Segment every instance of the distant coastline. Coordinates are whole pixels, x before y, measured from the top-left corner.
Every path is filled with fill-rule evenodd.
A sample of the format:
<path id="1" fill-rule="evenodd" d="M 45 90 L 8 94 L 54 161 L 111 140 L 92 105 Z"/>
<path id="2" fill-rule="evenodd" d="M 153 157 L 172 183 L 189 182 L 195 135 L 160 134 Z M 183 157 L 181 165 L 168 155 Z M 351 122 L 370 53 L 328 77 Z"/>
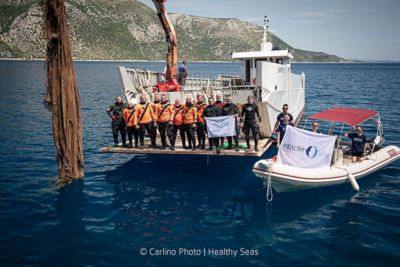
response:
<path id="1" fill-rule="evenodd" d="M 400 61 L 378 60 L 367 60 L 369 61 L 353 60 L 355 61 L 337 62 L 301 62 L 293 61 L 292 64 L 399 64 Z M 105 59 L 73 59 L 74 62 L 147 62 L 162 63 L 166 61 L 162 60 L 142 60 L 126 59 L 122 60 L 112 59 L 107 60 Z M 45 59 L 35 58 L 30 59 L 20 58 L 0 58 L 1 61 L 45 61 Z M 237 61 L 187 61 L 194 63 L 237 63 Z"/>

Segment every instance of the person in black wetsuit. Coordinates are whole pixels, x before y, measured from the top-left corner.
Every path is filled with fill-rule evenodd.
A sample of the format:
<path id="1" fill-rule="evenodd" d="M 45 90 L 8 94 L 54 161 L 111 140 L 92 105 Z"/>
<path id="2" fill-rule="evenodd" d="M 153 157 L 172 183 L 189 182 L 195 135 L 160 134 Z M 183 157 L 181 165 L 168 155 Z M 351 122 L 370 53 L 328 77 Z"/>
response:
<path id="1" fill-rule="evenodd" d="M 209 104 L 205 109 L 203 113 L 203 117 L 216 117 L 221 115 L 221 110 L 215 105 L 214 104 L 214 99 L 213 97 L 209 97 Z M 217 137 L 215 138 L 208 138 L 209 144 L 209 150 L 212 150 L 214 145 L 216 148 L 218 154 L 220 151 L 219 142 L 219 138 Z M 208 128 L 206 127 L 205 127 L 206 129 Z"/>
<path id="2" fill-rule="evenodd" d="M 220 94 L 216 94 L 216 102 L 215 100 L 214 104 L 220 111 L 222 116 L 222 109 L 225 104 L 222 100 L 222 95 Z M 224 144 L 224 137 L 220 137 L 220 142 L 221 148 Z"/>
<path id="3" fill-rule="evenodd" d="M 352 140 L 351 152 L 352 158 L 352 162 L 359 162 L 363 160 L 364 158 L 364 154 L 366 141 L 366 137 L 363 133 L 363 130 L 361 126 L 356 126 L 355 128 L 356 132 L 354 133 L 345 133 L 344 135 Z"/>
<path id="4" fill-rule="evenodd" d="M 125 103 L 123 103 L 122 97 L 118 96 L 115 99 L 115 103 L 109 107 L 106 111 L 109 116 L 112 120 L 111 125 L 113 135 L 114 145 L 116 148 L 118 145 L 118 141 L 119 133 L 121 134 L 122 144 L 125 148 L 126 146 L 126 124 L 124 119 L 123 118 L 123 112 L 126 107 L 127 107 Z"/>
<path id="5" fill-rule="evenodd" d="M 242 110 L 241 117 L 243 121 L 243 126 L 242 124 L 243 132 L 244 132 L 247 145 L 247 148 L 250 149 L 250 131 L 251 129 L 252 133 L 254 141 L 254 147 L 255 151 L 258 151 L 259 128 L 261 124 L 261 118 L 259 112 L 259 108 L 254 102 L 253 96 L 248 96 L 248 101 L 249 102 L 244 105 Z"/>
<path id="6" fill-rule="evenodd" d="M 235 144 L 235 151 L 239 151 L 239 142 L 240 128 L 240 124 L 238 123 L 239 113 L 240 113 L 238 108 L 237 107 L 233 102 L 232 104 L 232 98 L 233 97 L 229 96 L 226 99 L 226 103 L 223 107 L 222 110 L 222 115 L 225 116 L 231 115 L 235 115 L 235 128 L 236 134 L 237 135 L 233 136 Z M 229 144 L 228 149 L 232 149 L 232 136 L 228 136 L 230 137 L 227 137 L 228 143 Z"/>

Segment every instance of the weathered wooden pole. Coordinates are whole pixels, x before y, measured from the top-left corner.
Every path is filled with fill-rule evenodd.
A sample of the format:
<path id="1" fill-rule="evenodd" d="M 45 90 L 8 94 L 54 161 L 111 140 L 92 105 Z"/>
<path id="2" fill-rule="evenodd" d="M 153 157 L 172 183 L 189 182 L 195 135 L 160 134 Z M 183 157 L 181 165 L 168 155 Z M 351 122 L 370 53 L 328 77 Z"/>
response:
<path id="1" fill-rule="evenodd" d="M 52 112 L 53 137 L 57 152 L 58 170 L 58 182 L 67 183 L 84 176 L 83 168 L 82 137 L 82 118 L 80 106 L 80 98 L 75 75 L 66 21 L 65 5 L 63 0 L 42 0 L 41 3 L 44 13 L 44 34 L 47 48 L 46 53 L 46 60 L 47 80 L 46 85 L 47 89 L 44 101 L 47 107 L 51 108 Z"/>

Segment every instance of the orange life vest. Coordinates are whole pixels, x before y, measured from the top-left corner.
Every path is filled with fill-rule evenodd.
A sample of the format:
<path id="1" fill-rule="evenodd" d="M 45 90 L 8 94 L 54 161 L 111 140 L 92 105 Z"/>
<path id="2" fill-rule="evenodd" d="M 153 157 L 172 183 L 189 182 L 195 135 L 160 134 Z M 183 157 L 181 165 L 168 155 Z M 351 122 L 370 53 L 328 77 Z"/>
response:
<path id="1" fill-rule="evenodd" d="M 136 116 L 137 118 L 137 122 L 140 124 L 146 124 L 153 121 L 155 122 L 156 121 L 156 117 L 153 111 L 152 104 L 148 103 L 144 104 L 139 103 L 141 104 L 137 104 L 138 109 L 137 110 Z M 147 109 L 146 107 L 147 105 Z"/>
<path id="2" fill-rule="evenodd" d="M 167 103 L 165 104 L 160 104 L 157 108 L 157 112 L 156 112 L 158 120 L 158 122 L 168 122 L 173 120 L 174 113 L 174 109 L 172 104 Z"/>
<path id="3" fill-rule="evenodd" d="M 135 116 L 135 113 L 137 113 L 137 105 L 131 109 L 127 108 L 124 109 L 123 113 L 123 117 L 126 123 L 127 127 L 132 127 L 137 125 L 137 116 Z"/>
<path id="4" fill-rule="evenodd" d="M 199 123 L 203 123 L 205 120 L 203 116 L 203 113 L 206 107 L 207 107 L 207 103 L 206 105 L 204 102 L 200 104 L 197 103 L 195 106 L 197 109 L 197 122 Z"/>
<path id="5" fill-rule="evenodd" d="M 197 108 L 194 106 L 190 107 L 186 107 L 185 110 L 183 123 L 186 124 L 192 124 L 197 122 Z"/>
<path id="6" fill-rule="evenodd" d="M 173 119 L 173 124 L 179 126 L 177 125 L 182 125 L 184 120 L 185 107 L 186 106 L 181 104 L 180 106 L 173 105 L 174 112 Z"/>
<path id="7" fill-rule="evenodd" d="M 155 116 L 155 120 L 158 121 L 158 110 L 161 105 L 161 103 L 160 102 L 156 103 L 154 101 L 151 105 L 152 111 L 153 109 L 153 113 Z"/>

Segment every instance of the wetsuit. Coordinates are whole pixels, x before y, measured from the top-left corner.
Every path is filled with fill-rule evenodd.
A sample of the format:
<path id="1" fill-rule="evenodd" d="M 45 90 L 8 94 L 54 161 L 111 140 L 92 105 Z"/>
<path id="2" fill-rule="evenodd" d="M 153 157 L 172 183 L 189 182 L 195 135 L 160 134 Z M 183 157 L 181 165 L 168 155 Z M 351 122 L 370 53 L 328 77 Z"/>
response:
<path id="1" fill-rule="evenodd" d="M 244 121 L 243 126 L 243 132 L 244 132 L 247 145 L 248 148 L 250 148 L 250 131 L 251 129 L 255 145 L 255 150 L 258 150 L 259 128 L 257 123 L 261 122 L 261 118 L 259 114 L 259 110 L 257 105 L 253 103 L 254 104 L 250 104 L 248 103 L 243 106 L 241 117 L 242 117 Z"/>
<path id="2" fill-rule="evenodd" d="M 216 117 L 221 115 L 222 113 L 220 109 L 218 109 L 218 107 L 214 105 L 208 105 L 205 109 L 203 113 L 203 117 Z M 209 150 L 212 150 L 213 146 L 214 145 L 218 150 L 219 148 L 219 138 L 217 137 L 215 138 L 208 138 L 209 144 Z"/>
<path id="3" fill-rule="evenodd" d="M 112 120 L 111 125 L 113 135 L 114 145 L 114 146 L 118 146 L 118 138 L 120 132 L 121 136 L 123 146 L 126 146 L 126 129 L 125 131 L 126 126 L 125 122 L 123 118 L 123 112 L 126 107 L 126 103 L 114 103 L 114 105 L 112 105 L 106 110 L 109 116 Z"/>
<path id="4" fill-rule="evenodd" d="M 234 136 L 235 147 L 237 151 L 239 145 L 240 125 L 238 122 L 239 110 L 235 104 L 231 103 L 228 103 L 224 105 L 222 109 L 222 115 L 225 116 L 231 115 L 235 115 L 235 127 L 236 135 Z M 229 146 L 228 149 L 232 149 L 232 140 L 232 136 L 227 137 L 227 138 Z"/>

